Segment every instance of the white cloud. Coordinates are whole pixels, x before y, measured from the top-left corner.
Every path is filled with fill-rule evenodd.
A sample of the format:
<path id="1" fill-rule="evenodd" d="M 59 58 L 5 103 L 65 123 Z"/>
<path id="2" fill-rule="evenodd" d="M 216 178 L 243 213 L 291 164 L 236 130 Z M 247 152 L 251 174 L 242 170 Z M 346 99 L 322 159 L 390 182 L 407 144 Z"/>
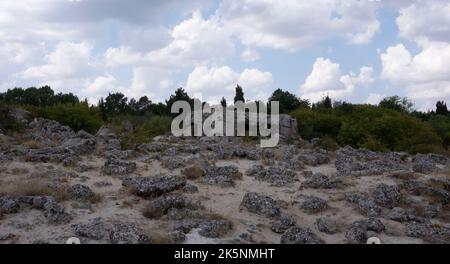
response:
<path id="1" fill-rule="evenodd" d="M 422 50 L 418 54 L 412 55 L 402 43 L 388 48 L 385 53 L 381 54 L 382 68 L 381 77 L 398 87 L 403 88 L 407 96 L 417 102 L 420 109 L 425 109 L 438 100 L 450 100 L 450 44 L 442 42 L 427 42 L 422 40 L 421 45 Z"/>
<path id="2" fill-rule="evenodd" d="M 93 46 L 87 43 L 81 42 L 83 43 L 60 42 L 56 47 L 54 51 L 48 55 L 46 64 L 28 68 L 23 74 L 25 78 L 32 79 L 49 79 L 53 80 L 57 79 L 74 78 L 90 74 L 93 70 L 92 52 Z"/>
<path id="3" fill-rule="evenodd" d="M 209 68 L 205 66 L 200 66 L 195 68 L 193 72 L 189 76 L 186 83 L 186 90 L 192 94 L 201 94 L 204 100 L 206 100 L 212 103 L 217 103 L 219 99 L 223 96 L 229 100 L 233 99 L 234 93 L 234 89 L 237 84 L 242 85 L 246 97 L 256 100 L 266 100 L 268 97 L 268 90 L 273 82 L 273 78 L 271 72 L 265 72 L 255 69 L 246 69 L 239 74 L 227 66 Z"/>
<path id="4" fill-rule="evenodd" d="M 257 51 L 254 50 L 249 48 L 246 48 L 241 54 L 241 59 L 247 62 L 252 62 L 256 61 L 260 59 L 260 56 Z"/>
<path id="5" fill-rule="evenodd" d="M 424 38 L 430 41 L 450 41 L 450 1 L 430 0 L 428 1 L 424 1 L 418 2 L 400 10 L 400 14 L 397 19 L 397 23 L 401 36 L 409 39 L 416 40 Z"/>
<path id="6" fill-rule="evenodd" d="M 350 1 L 330 0 L 309 1 L 287 0 L 282 1 L 272 0 L 259 1 L 243 0 L 230 0 L 222 2 L 218 12 L 223 22 L 233 33 L 237 35 L 246 46 L 255 46 L 289 50 L 291 51 L 312 45 L 324 39 L 340 36 L 355 44 L 363 44 L 368 43 L 379 29 L 380 24 L 376 18 L 376 11 L 380 4 L 368 1 Z"/>
<path id="7" fill-rule="evenodd" d="M 301 97 L 308 99 L 314 102 L 320 100 L 327 95 L 335 99 L 347 99 L 353 96 L 356 86 L 366 86 L 374 82 L 373 76 L 373 67 L 363 66 L 360 70 L 359 74 L 350 73 L 346 75 L 342 75 L 340 65 L 331 61 L 332 60 L 321 58 L 317 58 L 315 62 L 311 74 L 306 79 L 304 83 L 300 88 Z"/>

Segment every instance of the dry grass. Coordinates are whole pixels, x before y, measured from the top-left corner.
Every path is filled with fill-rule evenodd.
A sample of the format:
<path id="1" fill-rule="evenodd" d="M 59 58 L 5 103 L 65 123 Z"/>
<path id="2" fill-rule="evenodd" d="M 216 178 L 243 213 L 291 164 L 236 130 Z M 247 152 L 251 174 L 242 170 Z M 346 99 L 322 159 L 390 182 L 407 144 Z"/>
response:
<path id="1" fill-rule="evenodd" d="M 197 165 L 190 167 L 183 170 L 182 173 L 187 179 L 196 179 L 205 176 L 205 171 L 199 166 L 195 166 Z"/>
<path id="2" fill-rule="evenodd" d="M 66 191 L 65 185 L 58 188 L 50 188 L 46 182 L 41 180 L 33 179 L 30 180 L 22 179 L 20 180 L 15 180 L 14 182 L 10 182 L 0 185 L 0 196 L 6 195 L 15 197 L 30 196 L 53 196 L 58 202 L 67 200 Z"/>
<path id="3" fill-rule="evenodd" d="M 22 175 L 30 173 L 28 172 L 30 171 L 26 168 L 20 168 L 16 167 L 11 169 L 11 173 L 14 175 Z"/>
<path id="4" fill-rule="evenodd" d="M 157 219 L 161 218 L 164 214 L 163 210 L 160 208 L 155 207 L 150 203 L 142 210 L 142 214 L 147 218 L 152 219 Z"/>

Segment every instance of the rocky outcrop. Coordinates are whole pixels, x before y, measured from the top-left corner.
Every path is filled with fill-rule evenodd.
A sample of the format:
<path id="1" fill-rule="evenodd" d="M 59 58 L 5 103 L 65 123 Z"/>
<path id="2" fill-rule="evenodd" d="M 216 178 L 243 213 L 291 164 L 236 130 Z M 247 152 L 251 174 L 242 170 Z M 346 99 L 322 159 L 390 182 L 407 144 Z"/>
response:
<path id="1" fill-rule="evenodd" d="M 151 238 L 143 232 L 143 230 L 139 228 L 134 224 L 126 223 L 118 223 L 113 225 L 112 229 L 110 232 L 110 240 L 112 244 L 151 244 Z"/>
<path id="2" fill-rule="evenodd" d="M 378 153 L 363 149 L 357 150 L 347 146 L 338 150 L 335 165 L 339 176 L 354 176 L 375 175 L 379 175 L 388 172 L 401 171 L 408 170 L 406 160 L 407 155 L 403 153 L 397 153 L 393 152 L 387 153 Z"/>
<path id="3" fill-rule="evenodd" d="M 276 217 L 280 215 L 281 212 L 279 203 L 270 197 L 252 192 L 246 193 L 242 201 L 240 206 L 248 210 L 249 212 L 268 217 Z"/>
<path id="4" fill-rule="evenodd" d="M 135 171 L 137 167 L 136 163 L 134 162 L 126 161 L 115 159 L 109 158 L 105 163 L 102 168 L 102 172 L 108 175 L 122 175 L 129 174 Z"/>
<path id="5" fill-rule="evenodd" d="M 146 198 L 152 198 L 157 197 L 170 192 L 183 188 L 186 184 L 186 180 L 184 177 L 176 176 L 167 176 L 159 175 L 161 176 L 149 177 L 139 177 L 133 178 L 129 177 L 122 180 L 122 185 L 131 189 L 132 192 L 139 196 Z"/>
<path id="6" fill-rule="evenodd" d="M 321 239 L 309 229 L 305 229 L 297 227 L 290 227 L 281 237 L 280 243 L 283 244 L 322 244 L 324 243 L 322 239 Z"/>

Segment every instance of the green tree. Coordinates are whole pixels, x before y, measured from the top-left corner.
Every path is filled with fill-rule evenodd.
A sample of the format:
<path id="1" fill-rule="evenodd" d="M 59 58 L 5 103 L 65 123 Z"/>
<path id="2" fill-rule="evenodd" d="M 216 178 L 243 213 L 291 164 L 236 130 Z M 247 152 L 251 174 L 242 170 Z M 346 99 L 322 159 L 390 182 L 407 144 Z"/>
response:
<path id="1" fill-rule="evenodd" d="M 446 103 L 443 101 L 438 101 L 436 104 L 436 114 L 439 115 L 447 115 L 449 113 L 447 107 Z"/>
<path id="2" fill-rule="evenodd" d="M 246 102 L 245 101 L 244 95 L 243 88 L 239 85 L 238 84 L 235 90 L 234 104 L 235 103 L 238 101 Z"/>
<path id="3" fill-rule="evenodd" d="M 379 104 L 379 107 L 390 109 L 401 112 L 411 113 L 413 110 L 413 103 L 407 98 L 406 97 L 402 98 L 398 96 L 392 96 L 384 98 Z"/>
<path id="4" fill-rule="evenodd" d="M 332 102 L 331 98 L 327 95 L 320 101 L 313 105 L 313 110 L 320 111 L 327 111 L 333 109 Z"/>
<path id="5" fill-rule="evenodd" d="M 194 102 L 194 101 L 187 93 L 184 89 L 180 87 L 180 88 L 177 89 L 174 94 L 170 96 L 169 100 L 166 100 L 167 112 L 167 113 L 171 113 L 172 104 L 178 101 L 183 101 L 188 102 L 192 107 Z"/>
<path id="6" fill-rule="evenodd" d="M 108 117 L 119 114 L 123 114 L 127 112 L 128 110 L 128 103 L 127 105 L 128 100 L 123 93 L 109 93 L 109 94 L 106 98 L 104 104 L 104 111 Z"/>
<path id="7" fill-rule="evenodd" d="M 270 107 L 270 102 L 274 101 L 278 101 L 279 102 L 280 110 L 279 110 L 281 114 L 288 114 L 294 110 L 299 108 L 308 109 L 309 107 L 309 101 L 307 100 L 302 100 L 297 97 L 293 94 L 287 91 L 283 91 L 282 89 L 278 89 L 273 92 L 273 93 L 269 99 L 268 98 L 269 105 Z"/>

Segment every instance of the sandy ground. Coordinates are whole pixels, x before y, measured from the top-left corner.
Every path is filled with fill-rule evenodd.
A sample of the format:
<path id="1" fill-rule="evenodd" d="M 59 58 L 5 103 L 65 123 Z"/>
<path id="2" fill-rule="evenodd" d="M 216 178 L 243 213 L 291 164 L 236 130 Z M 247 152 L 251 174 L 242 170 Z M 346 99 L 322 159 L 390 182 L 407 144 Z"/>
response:
<path id="1" fill-rule="evenodd" d="M 225 243 L 244 242 L 236 239 L 242 234 L 250 234 L 254 243 L 280 243 L 280 235 L 270 231 L 271 219 L 253 214 L 241 209 L 240 204 L 246 192 L 255 192 L 267 195 L 282 202 L 284 211 L 294 216 L 298 226 L 310 229 L 327 243 L 345 243 L 345 232 L 351 222 L 365 218 L 344 199 L 344 194 L 353 191 L 368 192 L 380 182 L 391 184 L 394 180 L 384 175 L 360 177 L 345 180 L 347 187 L 343 189 L 332 189 L 326 190 L 308 189 L 298 190 L 304 179 L 301 171 L 297 171 L 297 181 L 288 187 L 272 187 L 269 183 L 256 180 L 244 174 L 251 166 L 259 163 L 259 161 L 233 159 L 217 162 L 216 166 L 236 165 L 244 175 L 242 180 L 236 180 L 236 186 L 227 188 L 202 184 L 199 180 L 188 181 L 199 188 L 199 192 L 185 195 L 191 199 L 200 201 L 206 211 L 220 215 L 232 221 L 234 226 L 232 232 L 220 239 L 211 239 L 200 236 L 195 228 L 187 237 L 186 243 Z M 33 178 L 33 174 L 45 175 L 50 171 L 59 170 L 66 173 L 66 181 L 71 184 L 81 183 L 88 186 L 102 197 L 102 201 L 83 210 L 77 202 L 67 201 L 61 203 L 74 219 L 67 225 L 47 225 L 46 220 L 41 211 L 30 209 L 23 210 L 19 213 L 6 215 L 0 220 L 0 235 L 11 234 L 15 236 L 1 243 L 34 243 L 38 242 L 63 243 L 70 237 L 74 236 L 72 225 L 78 223 L 85 223 L 89 220 L 100 217 L 107 223 L 126 222 L 135 223 L 146 231 L 150 236 L 158 238 L 160 243 L 168 242 L 168 234 L 173 223 L 166 220 L 151 220 L 142 216 L 142 210 L 148 201 L 133 195 L 123 188 L 120 178 L 101 174 L 101 167 L 105 160 L 94 156 L 83 157 L 83 163 L 92 167 L 89 171 L 80 173 L 55 164 L 41 164 L 21 162 L 12 162 L 1 167 L 0 176 L 0 186 L 6 186 L 18 181 L 25 182 Z M 383 243 L 424 243 L 419 239 L 404 236 L 404 226 L 397 222 L 381 219 L 387 230 L 379 236 Z M 305 213 L 299 208 L 304 196 L 313 195 L 327 200 L 330 208 L 321 213 L 311 215 Z M 132 175 L 149 176 L 161 174 L 180 174 L 180 170 L 169 171 L 161 167 L 160 162 L 155 160 L 147 163 L 142 159 L 136 160 L 139 169 Z M 327 216 L 337 220 L 338 233 L 330 235 L 319 232 L 315 224 L 316 218 Z M 305 169 L 330 175 L 335 171 L 333 160 L 330 164 Z M 95 182 L 110 182 L 111 186 L 99 187 L 95 186 Z M 84 241 L 91 243 L 100 243 L 95 241 Z"/>

